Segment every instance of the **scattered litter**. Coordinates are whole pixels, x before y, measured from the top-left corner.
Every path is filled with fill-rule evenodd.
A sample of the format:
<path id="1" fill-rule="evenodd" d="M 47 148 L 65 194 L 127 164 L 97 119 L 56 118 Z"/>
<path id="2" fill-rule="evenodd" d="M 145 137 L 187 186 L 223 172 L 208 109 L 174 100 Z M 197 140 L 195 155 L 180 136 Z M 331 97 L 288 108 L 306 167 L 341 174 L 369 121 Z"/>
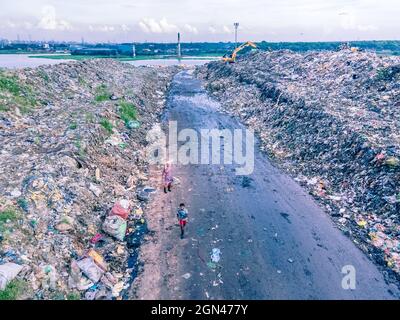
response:
<path id="1" fill-rule="evenodd" d="M 188 279 L 192 276 L 191 275 L 190 273 L 184 273 L 186 274 L 182 275 L 183 278 L 187 280 Z"/>
<path id="2" fill-rule="evenodd" d="M 211 260 L 212 262 L 217 263 L 220 261 L 220 256 L 221 252 L 220 249 L 216 248 L 214 248 L 212 249 Z"/>
<path id="3" fill-rule="evenodd" d="M 171 79 L 178 69 L 174 67 L 160 68 L 138 68 L 109 59 L 97 59 L 84 61 L 41 66 L 37 68 L 8 70 L 23 91 L 16 97 L 4 87 L 0 88 L 1 104 L 4 109 L 0 113 L 1 150 L 0 155 L 0 215 L 9 207 L 12 220 L 5 225 L 12 230 L 12 237 L 1 236 L 0 265 L 14 263 L 28 268 L 26 272 L 20 272 L 18 276 L 28 280 L 27 299 L 53 299 L 56 293 L 67 298 L 69 293 L 80 292 L 80 299 L 121 298 L 125 287 L 136 273 L 139 266 L 137 262 L 138 247 L 127 248 L 125 233 L 128 227 L 133 233 L 145 218 L 135 191 L 148 182 L 149 167 L 145 160 L 148 130 L 160 119 L 165 103 L 165 94 Z M 105 274 L 109 273 L 119 281 L 113 282 Z M 127 114 L 122 114 L 120 104 L 126 106 Z M 150 187 L 145 192 L 154 194 Z M 160 97 L 155 91 L 163 92 Z"/>
<path id="4" fill-rule="evenodd" d="M 205 82 L 205 87 L 221 104 L 221 108 L 230 114 L 241 118 L 244 124 L 254 130 L 259 136 L 261 149 L 268 152 L 280 167 L 290 174 L 315 197 L 344 232 L 352 235 L 364 249 L 366 244 L 374 260 L 400 274 L 400 248 L 387 243 L 388 239 L 399 240 L 399 220 L 393 217 L 398 217 L 400 198 L 400 115 L 398 111 L 400 90 L 400 58 L 392 55 L 382 56 L 372 52 L 351 50 L 347 47 L 332 51 L 299 53 L 286 50 L 267 52 L 251 52 L 236 63 L 227 65 L 216 61 L 197 68 L 195 74 Z M 375 226 L 381 223 L 386 229 L 377 235 Z M 375 235 L 373 242 L 367 235 L 371 233 Z M 281 215 L 290 222 L 289 217 Z"/>

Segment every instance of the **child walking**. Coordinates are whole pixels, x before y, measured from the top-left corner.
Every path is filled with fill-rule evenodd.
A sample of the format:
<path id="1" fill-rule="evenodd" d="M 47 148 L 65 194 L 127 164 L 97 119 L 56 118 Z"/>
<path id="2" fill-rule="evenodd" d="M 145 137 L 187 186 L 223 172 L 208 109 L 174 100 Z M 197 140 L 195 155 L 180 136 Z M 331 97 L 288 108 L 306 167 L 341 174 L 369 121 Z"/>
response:
<path id="1" fill-rule="evenodd" d="M 172 169 L 171 164 L 167 162 L 164 166 L 162 174 L 163 185 L 164 189 L 164 193 L 167 193 L 167 189 L 170 193 L 173 180 Z"/>
<path id="2" fill-rule="evenodd" d="M 179 223 L 181 231 L 181 239 L 183 239 L 184 235 L 184 229 L 187 223 L 188 219 L 188 212 L 186 208 L 184 203 L 181 203 L 177 212 L 177 216 Z"/>

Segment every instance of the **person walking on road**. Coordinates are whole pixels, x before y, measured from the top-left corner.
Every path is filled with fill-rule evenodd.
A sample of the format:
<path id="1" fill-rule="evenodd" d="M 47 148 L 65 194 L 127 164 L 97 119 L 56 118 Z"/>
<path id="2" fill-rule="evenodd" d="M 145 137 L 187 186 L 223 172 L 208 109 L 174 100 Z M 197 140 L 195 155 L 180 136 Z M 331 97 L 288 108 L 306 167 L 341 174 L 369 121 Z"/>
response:
<path id="1" fill-rule="evenodd" d="M 172 169 L 172 167 L 170 163 L 168 161 L 164 166 L 164 168 L 162 174 L 163 185 L 164 189 L 164 193 L 167 193 L 167 189 L 170 193 L 173 180 Z"/>
<path id="2" fill-rule="evenodd" d="M 181 231 L 181 239 L 183 239 L 184 235 L 184 229 L 187 223 L 188 219 L 188 212 L 186 208 L 184 203 L 181 203 L 177 212 L 177 216 L 179 223 Z"/>

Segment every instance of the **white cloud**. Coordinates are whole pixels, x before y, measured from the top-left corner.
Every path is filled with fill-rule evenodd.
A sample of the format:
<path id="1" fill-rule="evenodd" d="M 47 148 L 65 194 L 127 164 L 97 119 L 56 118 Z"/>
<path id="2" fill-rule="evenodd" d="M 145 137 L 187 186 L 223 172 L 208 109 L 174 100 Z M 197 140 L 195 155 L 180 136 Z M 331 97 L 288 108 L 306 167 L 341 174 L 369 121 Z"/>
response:
<path id="1" fill-rule="evenodd" d="M 178 30 L 177 26 L 173 25 L 174 24 L 169 24 L 166 19 L 167 18 L 163 18 L 160 22 L 160 25 L 162 29 L 165 33 L 177 32 Z"/>
<path id="2" fill-rule="evenodd" d="M 141 1 L 117 0 L 110 1 L 102 0 L 70 0 L 66 1 L 54 0 L 0 0 L 0 37 L 15 38 L 16 34 L 31 34 L 34 38 L 48 37 L 61 40 L 77 39 L 83 36 L 94 41 L 116 40 L 155 41 L 170 41 L 169 36 L 180 30 L 192 41 L 232 41 L 234 29 L 233 22 L 239 21 L 239 39 L 279 41 L 310 41 L 363 39 L 400 39 L 399 0 L 283 0 L 279 1 L 267 0 L 195 0 L 163 0 Z M 23 25 L 26 20 L 32 25 Z M 88 25 L 94 26 L 91 33 Z M 42 12 L 45 5 L 50 5 Z M 111 31 L 114 26 L 115 31 Z"/>
<path id="3" fill-rule="evenodd" d="M 184 30 L 190 33 L 197 34 L 198 34 L 198 29 L 195 27 L 188 24 L 185 24 L 184 26 Z"/>
<path id="4" fill-rule="evenodd" d="M 222 33 L 232 33 L 232 32 L 228 26 L 224 25 L 222 29 Z"/>
<path id="5" fill-rule="evenodd" d="M 341 27 L 346 30 L 353 30 L 363 32 L 367 32 L 374 31 L 378 30 L 378 27 L 374 25 L 370 24 L 365 24 L 367 25 L 361 24 L 359 23 L 359 19 L 357 15 L 354 10 L 355 9 L 348 9 L 338 14 L 341 18 L 340 23 Z"/>
<path id="6" fill-rule="evenodd" d="M 129 32 L 131 30 L 130 27 L 125 24 L 123 24 L 120 26 L 122 31 L 125 32 Z"/>
<path id="7" fill-rule="evenodd" d="M 219 27 L 211 26 L 208 29 L 208 31 L 212 34 L 231 34 L 233 31 L 226 25 L 222 26 L 217 26 Z"/>
<path id="8" fill-rule="evenodd" d="M 156 21 L 155 19 L 151 18 L 144 18 L 139 22 L 139 26 L 141 30 L 147 33 L 168 33 L 177 32 L 179 28 L 175 25 L 169 23 L 166 18 L 161 19 L 160 21 Z"/>
<path id="9" fill-rule="evenodd" d="M 27 21 L 23 22 L 19 22 L 8 20 L 7 20 L 2 23 L 0 23 L 0 28 L 9 28 L 13 29 L 16 28 L 20 29 L 24 29 L 28 30 L 33 28 L 33 24 Z"/>
<path id="10" fill-rule="evenodd" d="M 23 22 L 22 24 L 25 29 L 32 29 L 33 28 L 33 24 L 29 22 Z"/>
<path id="11" fill-rule="evenodd" d="M 116 30 L 117 29 L 113 26 L 107 25 L 98 25 L 92 26 L 94 25 L 89 25 L 89 30 L 95 32 L 112 32 Z"/>
<path id="12" fill-rule="evenodd" d="M 5 26 L 11 28 L 15 28 L 19 26 L 18 24 L 12 21 L 6 21 Z"/>
<path id="13" fill-rule="evenodd" d="M 217 32 L 216 28 L 215 28 L 211 26 L 208 28 L 208 31 L 212 34 L 216 34 Z"/>
<path id="14" fill-rule="evenodd" d="M 56 12 L 55 8 L 52 6 L 44 6 L 42 9 L 42 16 L 37 26 L 38 28 L 48 30 L 69 30 L 73 29 L 69 22 L 65 21 L 66 20 L 57 19 Z"/>
<path id="15" fill-rule="evenodd" d="M 358 25 L 357 28 L 360 31 L 366 32 L 369 31 L 377 31 L 379 28 L 377 26 L 373 25 Z"/>

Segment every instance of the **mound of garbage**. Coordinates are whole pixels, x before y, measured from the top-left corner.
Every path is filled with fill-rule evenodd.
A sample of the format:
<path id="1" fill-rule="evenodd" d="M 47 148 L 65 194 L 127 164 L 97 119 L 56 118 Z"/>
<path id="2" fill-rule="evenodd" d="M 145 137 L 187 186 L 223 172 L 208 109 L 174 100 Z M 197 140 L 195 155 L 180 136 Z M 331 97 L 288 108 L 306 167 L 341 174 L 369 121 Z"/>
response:
<path id="1" fill-rule="evenodd" d="M 344 49 L 336 52 L 310 52 L 301 54 L 288 51 L 262 52 L 256 51 L 239 58 L 236 64 L 227 64 L 217 61 L 198 68 L 196 74 L 206 82 L 206 87 L 222 104 L 225 111 L 241 118 L 246 125 L 256 130 L 261 142 L 261 146 L 274 160 L 300 183 L 309 189 L 311 194 L 325 207 L 339 227 L 376 261 L 385 266 L 386 274 L 397 277 L 400 273 L 400 76 L 400 57 L 378 55 L 374 53 Z"/>
<path id="2" fill-rule="evenodd" d="M 146 132 L 159 120 L 165 104 L 166 92 L 172 77 L 177 71 L 176 67 L 160 68 L 137 67 L 107 59 L 75 62 L 0 73 L 0 299 L 121 299 L 130 282 L 137 262 L 130 258 L 137 256 L 138 242 L 146 229 L 146 222 L 143 213 L 145 206 L 136 196 L 146 185 L 148 169 L 144 154 Z"/>

